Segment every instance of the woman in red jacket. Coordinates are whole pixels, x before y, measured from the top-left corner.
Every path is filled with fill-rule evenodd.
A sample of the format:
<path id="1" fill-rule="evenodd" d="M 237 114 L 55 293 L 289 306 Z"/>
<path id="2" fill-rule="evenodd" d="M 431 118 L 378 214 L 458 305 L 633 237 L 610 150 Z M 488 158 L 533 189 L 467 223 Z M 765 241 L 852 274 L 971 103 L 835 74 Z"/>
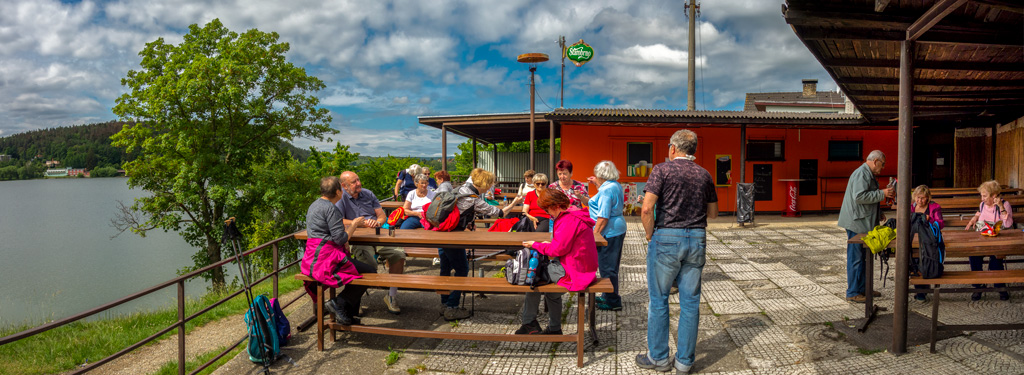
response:
<path id="1" fill-rule="evenodd" d="M 551 242 L 524 241 L 523 245 L 550 257 L 557 258 L 565 270 L 566 275 L 557 281 L 558 285 L 565 287 L 570 292 L 582 291 L 588 287 L 596 277 L 598 266 L 598 257 L 593 232 L 594 220 L 590 219 L 588 211 L 584 211 L 570 205 L 570 199 L 563 193 L 553 189 L 546 189 L 540 193 L 538 204 L 554 219 L 554 228 Z M 544 293 L 549 319 L 547 328 L 541 331 L 537 318 L 541 292 L 526 293 L 522 317 L 523 324 L 515 334 L 562 334 L 560 324 L 562 304 L 561 299 L 563 293 Z"/>

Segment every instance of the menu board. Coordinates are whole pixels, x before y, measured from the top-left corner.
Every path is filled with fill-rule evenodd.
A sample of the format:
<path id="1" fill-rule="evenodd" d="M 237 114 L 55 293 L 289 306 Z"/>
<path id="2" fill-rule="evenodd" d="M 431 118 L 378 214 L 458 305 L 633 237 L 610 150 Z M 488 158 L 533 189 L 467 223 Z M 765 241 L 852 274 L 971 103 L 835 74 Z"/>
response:
<path id="1" fill-rule="evenodd" d="M 753 181 L 755 188 L 755 192 L 754 197 L 755 201 L 768 201 L 772 200 L 772 191 L 773 181 L 772 177 L 773 173 L 771 164 L 753 164 Z"/>

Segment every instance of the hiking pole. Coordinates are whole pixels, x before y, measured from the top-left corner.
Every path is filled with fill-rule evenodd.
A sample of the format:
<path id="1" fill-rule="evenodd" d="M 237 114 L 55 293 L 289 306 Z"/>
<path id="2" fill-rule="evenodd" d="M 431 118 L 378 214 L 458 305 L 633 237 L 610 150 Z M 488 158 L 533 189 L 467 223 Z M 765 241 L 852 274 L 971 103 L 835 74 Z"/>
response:
<path id="1" fill-rule="evenodd" d="M 235 225 L 235 218 L 232 217 L 225 221 L 224 232 L 222 243 L 227 243 L 232 250 L 238 265 L 240 276 L 243 282 L 243 287 L 254 327 L 256 332 L 256 337 L 261 341 L 265 334 L 262 330 L 261 320 L 258 309 L 255 305 L 249 277 L 243 264 L 244 259 L 241 255 L 239 240 L 242 236 Z M 262 360 L 263 374 L 269 374 L 269 364 L 270 360 L 267 348 L 266 349 L 263 342 L 258 342 L 257 345 Z"/>

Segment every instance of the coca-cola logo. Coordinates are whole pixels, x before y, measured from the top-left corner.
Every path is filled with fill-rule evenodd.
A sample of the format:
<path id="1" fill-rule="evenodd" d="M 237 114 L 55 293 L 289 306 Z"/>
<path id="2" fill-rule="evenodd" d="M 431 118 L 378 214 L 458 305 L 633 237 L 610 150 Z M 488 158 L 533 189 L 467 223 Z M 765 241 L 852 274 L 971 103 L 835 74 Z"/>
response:
<path id="1" fill-rule="evenodd" d="M 790 211 L 795 212 L 798 210 L 796 209 L 797 203 L 797 189 L 795 186 L 791 186 L 788 190 L 789 199 L 789 207 L 788 207 Z"/>

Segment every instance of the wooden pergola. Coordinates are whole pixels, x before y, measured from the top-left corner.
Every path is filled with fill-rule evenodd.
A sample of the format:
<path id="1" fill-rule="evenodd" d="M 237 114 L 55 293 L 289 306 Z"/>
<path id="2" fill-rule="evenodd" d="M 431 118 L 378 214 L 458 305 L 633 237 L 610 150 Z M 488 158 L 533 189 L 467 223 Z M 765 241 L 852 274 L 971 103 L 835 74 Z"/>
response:
<path id="1" fill-rule="evenodd" d="M 944 125 L 982 127 L 994 127 L 1024 116 L 1024 6 L 1020 1 L 996 0 L 789 0 L 781 7 L 785 20 L 869 122 L 899 121 L 898 180 L 911 181 L 913 127 Z M 906 352 L 908 277 L 909 250 L 912 238 L 910 230 L 910 194 L 898 194 L 898 223 L 896 281 L 893 334 L 891 351 L 898 354 Z"/>
<path id="2" fill-rule="evenodd" d="M 477 154 L 476 150 L 477 142 L 482 142 L 494 145 L 494 170 L 497 170 L 497 143 L 529 141 L 530 145 L 529 155 L 530 161 L 530 169 L 535 169 L 535 158 L 534 141 L 539 138 L 549 138 L 549 167 L 554 168 L 554 139 L 560 136 L 560 128 L 552 121 L 542 119 L 547 113 L 542 112 L 534 114 L 532 118 L 530 113 L 481 114 L 471 115 L 431 116 L 419 116 L 419 123 L 442 130 L 442 170 L 447 170 L 447 133 L 451 132 L 473 140 L 473 166 L 477 165 Z M 553 169 L 549 174 L 555 175 Z"/>

